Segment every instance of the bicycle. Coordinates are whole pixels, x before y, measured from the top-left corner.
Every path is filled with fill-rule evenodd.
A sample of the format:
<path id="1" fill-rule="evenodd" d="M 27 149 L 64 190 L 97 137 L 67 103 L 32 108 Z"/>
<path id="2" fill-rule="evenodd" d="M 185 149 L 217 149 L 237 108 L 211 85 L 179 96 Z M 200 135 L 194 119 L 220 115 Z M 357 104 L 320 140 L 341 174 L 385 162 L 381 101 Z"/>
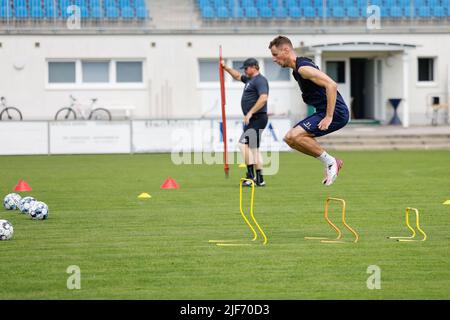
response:
<path id="1" fill-rule="evenodd" d="M 0 116 L 0 120 L 4 120 L 21 121 L 23 120 L 22 115 L 22 114 L 18 108 L 11 106 L 7 106 L 6 103 L 6 98 L 4 97 L 0 97 L 0 111 L 1 109 Z"/>
<path id="2" fill-rule="evenodd" d="M 94 98 L 90 99 L 91 103 L 87 108 L 74 97 L 70 94 L 71 103 L 69 107 L 64 107 L 58 110 L 55 116 L 55 120 L 76 120 L 77 118 L 83 120 L 102 120 L 111 121 L 112 117 L 110 111 L 104 108 L 95 108 L 95 105 L 98 99 Z M 88 111 L 89 115 L 87 116 Z"/>

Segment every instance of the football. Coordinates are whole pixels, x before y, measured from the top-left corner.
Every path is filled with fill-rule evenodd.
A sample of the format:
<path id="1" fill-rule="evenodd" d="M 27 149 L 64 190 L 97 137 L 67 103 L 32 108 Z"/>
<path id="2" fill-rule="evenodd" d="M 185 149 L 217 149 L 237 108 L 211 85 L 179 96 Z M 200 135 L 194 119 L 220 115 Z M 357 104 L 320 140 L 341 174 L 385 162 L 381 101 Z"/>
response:
<path id="1" fill-rule="evenodd" d="M 22 213 L 27 214 L 28 214 L 31 206 L 34 201 L 35 203 L 36 199 L 34 198 L 29 196 L 27 197 L 22 198 L 19 205 L 19 209 Z"/>
<path id="2" fill-rule="evenodd" d="M 33 220 L 44 220 L 48 218 L 48 214 L 49 210 L 47 205 L 43 202 L 39 201 L 32 202 L 32 203 L 28 213 Z"/>
<path id="3" fill-rule="evenodd" d="M 14 232 L 12 224 L 6 220 L 0 220 L 0 241 L 6 240 L 10 240 L 12 237 Z"/>
<path id="4" fill-rule="evenodd" d="M 7 195 L 6 195 L 3 202 L 5 209 L 10 210 L 16 210 L 19 206 L 21 198 L 21 196 L 15 193 L 11 193 Z"/>

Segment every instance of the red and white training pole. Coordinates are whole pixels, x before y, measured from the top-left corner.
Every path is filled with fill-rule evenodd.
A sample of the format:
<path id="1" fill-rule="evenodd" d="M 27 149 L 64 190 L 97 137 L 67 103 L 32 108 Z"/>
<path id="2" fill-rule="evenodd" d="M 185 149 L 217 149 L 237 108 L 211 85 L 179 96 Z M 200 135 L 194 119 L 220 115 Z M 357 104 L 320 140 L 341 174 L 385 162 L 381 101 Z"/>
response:
<path id="1" fill-rule="evenodd" d="M 219 49 L 219 75 L 220 81 L 221 97 L 222 119 L 222 128 L 224 147 L 224 169 L 225 175 L 228 179 L 229 172 L 228 157 L 227 150 L 227 146 L 226 115 L 225 109 L 226 101 L 225 91 L 224 70 L 221 65 L 222 57 L 222 46 L 220 46 Z"/>

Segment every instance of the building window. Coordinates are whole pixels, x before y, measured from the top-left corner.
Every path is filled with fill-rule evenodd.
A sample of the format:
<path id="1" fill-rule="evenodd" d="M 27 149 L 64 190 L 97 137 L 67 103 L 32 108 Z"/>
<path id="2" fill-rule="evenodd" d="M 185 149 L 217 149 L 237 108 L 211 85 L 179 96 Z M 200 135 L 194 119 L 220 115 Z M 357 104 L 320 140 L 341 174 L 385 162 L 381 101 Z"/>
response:
<path id="1" fill-rule="evenodd" d="M 212 60 L 206 59 L 200 59 L 199 62 L 199 68 L 200 82 L 218 82 L 219 80 L 219 69 L 218 60 L 216 59 Z"/>
<path id="2" fill-rule="evenodd" d="M 109 83 L 109 61 L 82 61 L 82 83 Z"/>
<path id="3" fill-rule="evenodd" d="M 49 62 L 48 66 L 49 74 L 48 83 L 76 83 L 76 62 Z"/>
<path id="4" fill-rule="evenodd" d="M 421 82 L 430 82 L 434 81 L 434 58 L 418 58 L 418 81 Z"/>
<path id="5" fill-rule="evenodd" d="M 272 59 L 264 59 L 264 74 L 269 81 L 289 81 L 290 79 L 290 69 L 288 68 L 281 68 L 278 64 L 274 63 Z"/>
<path id="6" fill-rule="evenodd" d="M 116 81 L 119 83 L 141 83 L 143 80 L 142 66 L 142 62 L 135 61 L 129 62 L 116 62 Z"/>
<path id="7" fill-rule="evenodd" d="M 327 61 L 326 64 L 326 70 L 328 75 L 337 83 L 344 83 L 346 82 L 345 73 L 345 61 Z"/>

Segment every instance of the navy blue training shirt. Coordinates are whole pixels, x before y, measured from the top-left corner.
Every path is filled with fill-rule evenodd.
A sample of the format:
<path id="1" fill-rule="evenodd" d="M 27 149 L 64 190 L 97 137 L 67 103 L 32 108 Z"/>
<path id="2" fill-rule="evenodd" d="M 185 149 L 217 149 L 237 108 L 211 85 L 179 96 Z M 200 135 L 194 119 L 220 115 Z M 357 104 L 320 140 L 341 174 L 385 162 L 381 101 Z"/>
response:
<path id="1" fill-rule="evenodd" d="M 260 95 L 269 93 L 269 87 L 268 82 L 266 78 L 259 73 L 256 77 L 250 78 L 244 75 L 241 76 L 241 80 L 245 85 L 245 86 L 241 101 L 241 106 L 245 116 L 255 104 L 258 99 L 259 99 Z M 256 112 L 256 114 L 267 113 L 267 102 L 260 110 Z"/>
<path id="2" fill-rule="evenodd" d="M 305 57 L 297 57 L 296 62 L 296 68 L 293 72 L 293 76 L 298 83 L 301 91 L 303 100 L 306 104 L 311 105 L 315 107 L 317 111 L 326 111 L 327 106 L 327 102 L 326 89 L 316 84 L 310 80 L 302 78 L 298 71 L 299 67 L 308 66 L 315 68 L 319 70 L 318 66 L 310 59 Z M 344 100 L 338 91 L 337 93 L 336 104 L 336 108 L 341 107 L 346 107 Z"/>

